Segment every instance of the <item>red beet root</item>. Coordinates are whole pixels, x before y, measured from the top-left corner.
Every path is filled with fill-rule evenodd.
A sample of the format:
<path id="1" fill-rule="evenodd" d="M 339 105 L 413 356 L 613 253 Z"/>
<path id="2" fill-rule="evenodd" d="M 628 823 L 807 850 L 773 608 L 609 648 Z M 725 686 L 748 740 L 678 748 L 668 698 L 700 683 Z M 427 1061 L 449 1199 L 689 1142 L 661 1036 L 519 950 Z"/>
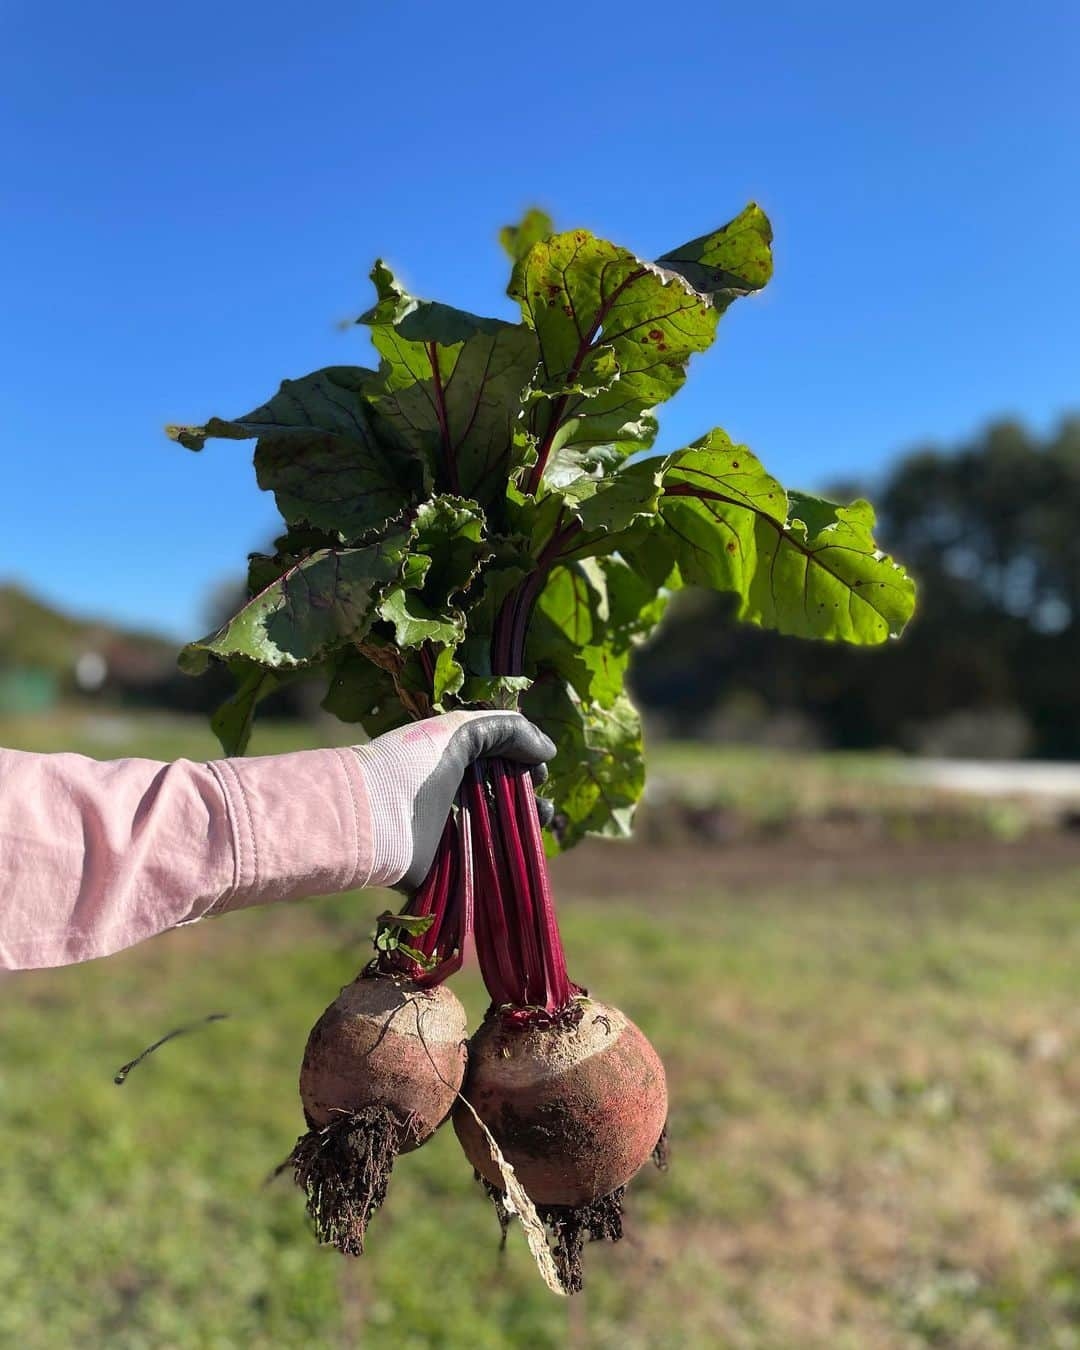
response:
<path id="1" fill-rule="evenodd" d="M 461 1003 L 444 985 L 424 990 L 405 977 L 367 973 L 345 987 L 311 1030 L 301 1070 L 300 1090 L 309 1131 L 299 1139 L 288 1160 L 298 1184 L 305 1192 L 318 1237 L 350 1255 L 361 1254 L 368 1220 L 384 1199 L 395 1157 L 422 1145 L 448 1116 L 464 1075 L 466 1017 Z"/>
<path id="2" fill-rule="evenodd" d="M 661 1061 L 641 1031 L 618 1010 L 586 998 L 579 1003 L 583 1013 L 575 1026 L 558 1020 L 546 1025 L 509 1023 L 498 1011 L 491 1013 L 470 1042 L 469 1072 L 464 1093 L 497 1141 L 531 1199 L 540 1207 L 586 1208 L 623 1187 L 653 1154 L 664 1128 L 667 1112 L 665 1075 Z M 466 1154 L 476 1170 L 495 1187 L 502 1185 L 487 1144 L 470 1112 L 459 1104 L 454 1113 L 454 1126 Z"/>
<path id="3" fill-rule="evenodd" d="M 420 1146 L 448 1116 L 462 1081 L 465 1065 L 466 1014 L 460 1002 L 444 984 L 425 991 L 403 977 L 367 975 L 346 986 L 317 1021 L 309 1036 L 300 1074 L 300 1092 L 308 1125 L 314 1128 L 332 1124 L 336 1118 L 372 1107 L 387 1107 L 402 1128 L 401 1153 Z"/>

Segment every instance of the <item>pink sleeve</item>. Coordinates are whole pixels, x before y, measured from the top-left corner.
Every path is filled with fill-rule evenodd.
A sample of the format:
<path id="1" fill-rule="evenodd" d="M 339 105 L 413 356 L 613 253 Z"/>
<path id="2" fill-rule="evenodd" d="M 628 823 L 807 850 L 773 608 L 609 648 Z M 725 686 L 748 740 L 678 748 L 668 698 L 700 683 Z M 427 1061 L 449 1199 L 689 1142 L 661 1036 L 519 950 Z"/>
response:
<path id="1" fill-rule="evenodd" d="M 373 852 L 368 798 L 358 760 L 350 749 L 328 749 L 200 764 L 184 760 L 168 763 L 137 759 L 100 762 L 75 754 L 35 754 L 0 749 L 0 967 L 19 969 L 62 965 L 110 954 L 172 927 L 226 910 L 364 886 L 372 876 Z"/>

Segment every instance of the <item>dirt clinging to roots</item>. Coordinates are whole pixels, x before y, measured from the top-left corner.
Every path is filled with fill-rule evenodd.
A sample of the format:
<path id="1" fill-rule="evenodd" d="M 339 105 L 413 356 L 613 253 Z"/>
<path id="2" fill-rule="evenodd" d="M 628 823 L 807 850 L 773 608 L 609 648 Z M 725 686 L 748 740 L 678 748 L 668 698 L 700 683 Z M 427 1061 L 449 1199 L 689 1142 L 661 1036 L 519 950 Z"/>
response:
<path id="1" fill-rule="evenodd" d="M 557 1271 L 566 1291 L 571 1294 L 582 1292 L 584 1279 L 583 1252 L 586 1240 L 618 1242 L 623 1238 L 623 1202 L 626 1186 L 621 1186 L 607 1196 L 580 1206 L 537 1205 L 537 1212 L 552 1237 L 551 1248 Z M 506 1208 L 502 1191 L 488 1181 L 474 1169 L 474 1175 L 493 1204 L 502 1234 L 501 1247 L 505 1246 L 512 1215 Z"/>
<path id="2" fill-rule="evenodd" d="M 564 1285 L 570 1293 L 580 1292 L 583 1287 L 582 1256 L 585 1240 L 618 1242 L 623 1236 L 623 1216 L 622 1201 L 625 1191 L 624 1185 L 606 1196 L 582 1206 L 538 1206 L 538 1214 L 552 1233 L 554 1240 L 553 1256 Z"/>
<path id="3" fill-rule="evenodd" d="M 369 1105 L 352 1114 L 344 1114 L 325 1126 L 317 1127 L 300 1136 L 279 1171 L 291 1168 L 297 1185 L 306 1194 L 307 1208 L 320 1242 L 332 1245 L 345 1255 L 362 1255 L 367 1225 L 375 1211 L 383 1204 L 395 1159 L 405 1143 L 410 1127 L 403 1127 L 387 1107 Z"/>

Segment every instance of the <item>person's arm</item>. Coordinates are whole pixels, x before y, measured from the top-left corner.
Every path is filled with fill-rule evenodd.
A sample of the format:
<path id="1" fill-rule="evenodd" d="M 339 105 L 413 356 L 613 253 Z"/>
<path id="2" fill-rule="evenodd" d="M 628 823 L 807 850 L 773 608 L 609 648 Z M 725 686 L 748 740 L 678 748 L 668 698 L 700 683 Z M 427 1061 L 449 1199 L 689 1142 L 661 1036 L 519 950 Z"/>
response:
<path id="1" fill-rule="evenodd" d="M 64 965 L 112 953 L 185 922 L 243 907 L 375 885 L 415 887 L 427 872 L 465 767 L 474 759 L 491 754 L 538 766 L 555 753 L 552 743 L 520 715 L 508 713 L 454 713 L 403 727 L 362 746 L 201 763 L 136 759 L 100 762 L 73 754 L 36 754 L 0 749 L 0 967 L 19 969 Z"/>

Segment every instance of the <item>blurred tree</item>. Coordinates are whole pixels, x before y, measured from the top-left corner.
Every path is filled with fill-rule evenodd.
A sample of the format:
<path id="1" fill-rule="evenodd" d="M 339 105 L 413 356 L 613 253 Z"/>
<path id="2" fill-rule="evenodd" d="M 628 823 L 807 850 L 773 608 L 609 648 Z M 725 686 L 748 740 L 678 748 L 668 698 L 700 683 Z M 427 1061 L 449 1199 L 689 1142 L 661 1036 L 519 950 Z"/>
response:
<path id="1" fill-rule="evenodd" d="M 1080 532 L 1080 417 L 1070 417 L 1042 443 L 1015 421 L 995 422 L 974 442 L 950 453 L 928 446 L 905 456 L 873 495 L 879 506 L 879 538 L 906 563 L 919 582 L 919 610 L 904 639 L 883 649 L 856 650 L 805 644 L 730 625 L 730 604 L 724 598 L 689 592 L 679 597 L 658 639 L 640 656 L 634 683 L 640 699 L 676 732 L 687 732 L 752 693 L 772 714 L 798 712 L 809 717 L 829 743 L 847 746 L 889 744 L 944 753 L 1010 754 L 1027 749 L 1049 757 L 1080 756 Z"/>

